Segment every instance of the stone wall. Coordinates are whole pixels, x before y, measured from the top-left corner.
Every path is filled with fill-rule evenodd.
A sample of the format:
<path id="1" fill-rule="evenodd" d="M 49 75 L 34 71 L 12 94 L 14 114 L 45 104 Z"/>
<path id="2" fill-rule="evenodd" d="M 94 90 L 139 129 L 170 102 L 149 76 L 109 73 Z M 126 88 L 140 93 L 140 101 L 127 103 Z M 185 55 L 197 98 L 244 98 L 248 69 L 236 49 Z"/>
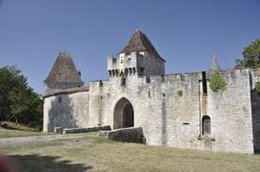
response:
<path id="1" fill-rule="evenodd" d="M 144 71 L 140 71 L 140 72 L 139 76 L 143 76 L 158 75 L 164 75 L 165 73 L 165 65 L 163 60 L 155 57 L 153 57 L 147 52 L 140 52 L 140 56 L 138 58 L 138 67 L 144 69 Z"/>
<path id="2" fill-rule="evenodd" d="M 151 56 L 148 52 L 144 51 L 145 52 L 133 52 L 127 55 L 123 53 L 119 54 L 118 56 L 114 58 L 112 57 L 108 57 L 107 62 L 107 69 L 110 77 L 112 77 L 116 76 L 116 77 L 120 76 L 120 75 L 123 70 L 123 75 L 126 76 L 136 75 L 141 76 L 160 75 L 164 75 L 165 73 L 165 63 L 162 59 L 156 58 Z"/>
<path id="3" fill-rule="evenodd" d="M 254 141 L 255 151 L 260 152 L 260 96 L 256 91 L 256 87 L 255 89 L 256 83 L 256 82 L 260 82 L 260 69 L 255 69 L 257 70 L 251 70 L 251 79 L 252 77 L 251 84 L 251 95 L 252 105 L 253 123 Z"/>
<path id="4" fill-rule="evenodd" d="M 124 142 L 135 143 L 144 143 L 145 140 L 142 129 L 141 127 L 134 128 L 136 127 L 129 127 L 131 128 L 126 128 L 118 129 L 111 131 L 104 131 L 100 130 L 98 135 L 106 138 L 112 140 Z"/>
<path id="5" fill-rule="evenodd" d="M 52 132 L 55 126 L 56 127 L 70 128 L 81 127 L 86 127 L 88 126 L 89 110 L 89 94 L 86 90 L 81 92 L 75 92 L 56 94 L 52 96 L 45 97 L 44 100 L 44 116 L 43 131 L 46 132 Z"/>
<path id="6" fill-rule="evenodd" d="M 113 127 L 115 121 L 114 114 L 116 104 L 123 98 L 128 100 L 131 104 L 134 110 L 134 127 L 142 127 L 147 144 L 152 145 L 166 145 L 179 148 L 183 148 L 230 152 L 250 153 L 254 153 L 253 136 L 253 127 L 255 134 L 259 133 L 259 119 L 257 118 L 252 118 L 252 113 L 258 117 L 259 98 L 251 97 L 251 92 L 250 71 L 247 69 L 242 70 L 233 70 L 223 71 L 222 74 L 227 83 L 227 90 L 214 93 L 209 87 L 210 72 L 207 72 L 207 93 L 203 94 L 202 72 L 192 73 L 157 76 L 141 77 L 134 75 L 127 77 L 123 85 L 121 77 L 112 77 L 105 81 L 94 81 L 89 83 L 89 91 L 76 93 L 57 95 L 45 98 L 44 109 L 44 131 L 52 131 L 53 127 L 60 125 L 65 128 L 76 127 L 91 127 L 109 125 Z M 208 135 L 203 135 L 202 130 L 202 118 L 206 115 L 210 117 L 211 125 L 211 133 Z M 58 104 L 60 96 L 64 101 Z M 259 145 L 259 141 L 255 141 L 255 145 Z M 256 103 L 251 104 L 251 98 Z M 254 126 L 251 124 L 254 120 Z"/>
<path id="7" fill-rule="evenodd" d="M 221 151 L 228 152 L 230 151 L 235 152 L 254 153 L 253 145 L 252 118 L 251 102 L 250 75 L 249 70 L 245 69 L 243 70 L 229 70 L 222 73 L 227 83 L 227 89 L 224 91 L 214 92 L 208 89 L 207 103 L 206 107 L 207 111 L 206 113 L 211 117 L 211 123 L 212 131 L 211 135 L 215 141 L 210 141 L 212 142 L 203 144 L 211 149 L 217 151 Z"/>
<path id="8" fill-rule="evenodd" d="M 206 96 L 201 94 L 202 87 L 202 73 L 196 73 L 182 74 L 159 76 L 151 76 L 148 83 L 147 78 L 134 76 L 126 78 L 126 85 L 121 86 L 121 77 L 110 78 L 109 81 L 104 81 L 102 86 L 97 82 L 90 82 L 90 125 L 95 126 L 98 124 L 113 126 L 114 121 L 114 108 L 117 102 L 123 97 L 130 101 L 134 110 L 134 126 L 143 128 L 144 134 L 147 140 L 147 144 L 154 145 L 167 145 L 180 148 L 189 148 L 218 151 L 233 152 L 240 152 L 253 153 L 253 148 L 252 121 L 250 83 L 250 76 L 248 70 L 238 70 L 234 71 L 226 71 L 222 73 L 228 85 L 226 90 L 222 92 L 212 92 L 208 85 L 208 92 Z M 206 137 L 202 136 L 201 129 L 202 131 L 201 121 L 204 114 L 211 118 L 211 134 Z"/>

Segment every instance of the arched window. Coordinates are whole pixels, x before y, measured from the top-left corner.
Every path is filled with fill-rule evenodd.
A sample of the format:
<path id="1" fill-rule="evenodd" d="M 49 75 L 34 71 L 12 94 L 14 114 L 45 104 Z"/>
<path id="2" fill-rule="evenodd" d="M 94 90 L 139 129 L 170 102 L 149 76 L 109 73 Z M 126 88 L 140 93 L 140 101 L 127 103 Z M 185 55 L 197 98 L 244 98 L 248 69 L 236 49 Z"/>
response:
<path id="1" fill-rule="evenodd" d="M 202 121 L 202 135 L 210 135 L 211 133 L 211 120 L 209 116 L 203 116 Z"/>

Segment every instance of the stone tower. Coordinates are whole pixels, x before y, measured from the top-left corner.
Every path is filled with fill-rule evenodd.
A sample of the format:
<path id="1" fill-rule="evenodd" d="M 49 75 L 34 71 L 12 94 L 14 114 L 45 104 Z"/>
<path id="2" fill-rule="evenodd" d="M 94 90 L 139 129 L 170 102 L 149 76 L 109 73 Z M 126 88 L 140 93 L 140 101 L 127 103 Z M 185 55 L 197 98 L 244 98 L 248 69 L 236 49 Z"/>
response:
<path id="1" fill-rule="evenodd" d="M 147 37 L 146 35 L 139 30 L 137 30 L 133 35 L 126 46 L 123 49 L 115 58 L 113 57 L 108 57 L 107 64 L 107 68 L 109 75 L 109 77 L 117 77 L 140 76 L 163 75 L 165 74 L 165 60 L 161 57 Z"/>
<path id="2" fill-rule="evenodd" d="M 70 54 L 65 52 L 61 52 L 58 56 L 46 80 L 44 81 L 45 85 L 45 94 L 49 94 L 65 89 L 81 87 L 84 84 L 81 78 L 80 74 L 77 70 L 72 58 Z"/>

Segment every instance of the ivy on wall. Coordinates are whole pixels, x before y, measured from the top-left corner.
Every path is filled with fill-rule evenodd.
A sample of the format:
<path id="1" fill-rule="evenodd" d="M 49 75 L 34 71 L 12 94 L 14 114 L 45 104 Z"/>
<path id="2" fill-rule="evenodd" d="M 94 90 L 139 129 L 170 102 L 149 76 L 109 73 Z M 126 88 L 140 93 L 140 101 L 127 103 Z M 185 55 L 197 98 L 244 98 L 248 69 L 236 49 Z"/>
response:
<path id="1" fill-rule="evenodd" d="M 177 92 L 177 96 L 180 97 L 184 96 L 183 95 L 183 91 L 182 90 L 178 90 Z"/>
<path id="2" fill-rule="evenodd" d="M 220 72 L 216 71 L 215 70 L 211 76 L 209 83 L 209 85 L 212 91 L 217 92 L 221 90 L 221 91 L 225 91 L 227 86 L 227 84 L 225 80 L 221 74 Z"/>

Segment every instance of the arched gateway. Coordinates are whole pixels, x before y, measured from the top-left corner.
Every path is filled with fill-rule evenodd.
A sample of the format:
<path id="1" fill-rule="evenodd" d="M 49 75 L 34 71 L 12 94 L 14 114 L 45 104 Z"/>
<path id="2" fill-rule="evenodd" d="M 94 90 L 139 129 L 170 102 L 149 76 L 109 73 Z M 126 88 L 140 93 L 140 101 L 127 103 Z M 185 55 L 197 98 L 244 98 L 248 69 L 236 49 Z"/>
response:
<path id="1" fill-rule="evenodd" d="M 133 127 L 134 125 L 134 110 L 132 105 L 129 100 L 123 97 L 116 103 L 114 110 L 114 124 L 113 128 L 115 129 L 122 128 Z"/>

